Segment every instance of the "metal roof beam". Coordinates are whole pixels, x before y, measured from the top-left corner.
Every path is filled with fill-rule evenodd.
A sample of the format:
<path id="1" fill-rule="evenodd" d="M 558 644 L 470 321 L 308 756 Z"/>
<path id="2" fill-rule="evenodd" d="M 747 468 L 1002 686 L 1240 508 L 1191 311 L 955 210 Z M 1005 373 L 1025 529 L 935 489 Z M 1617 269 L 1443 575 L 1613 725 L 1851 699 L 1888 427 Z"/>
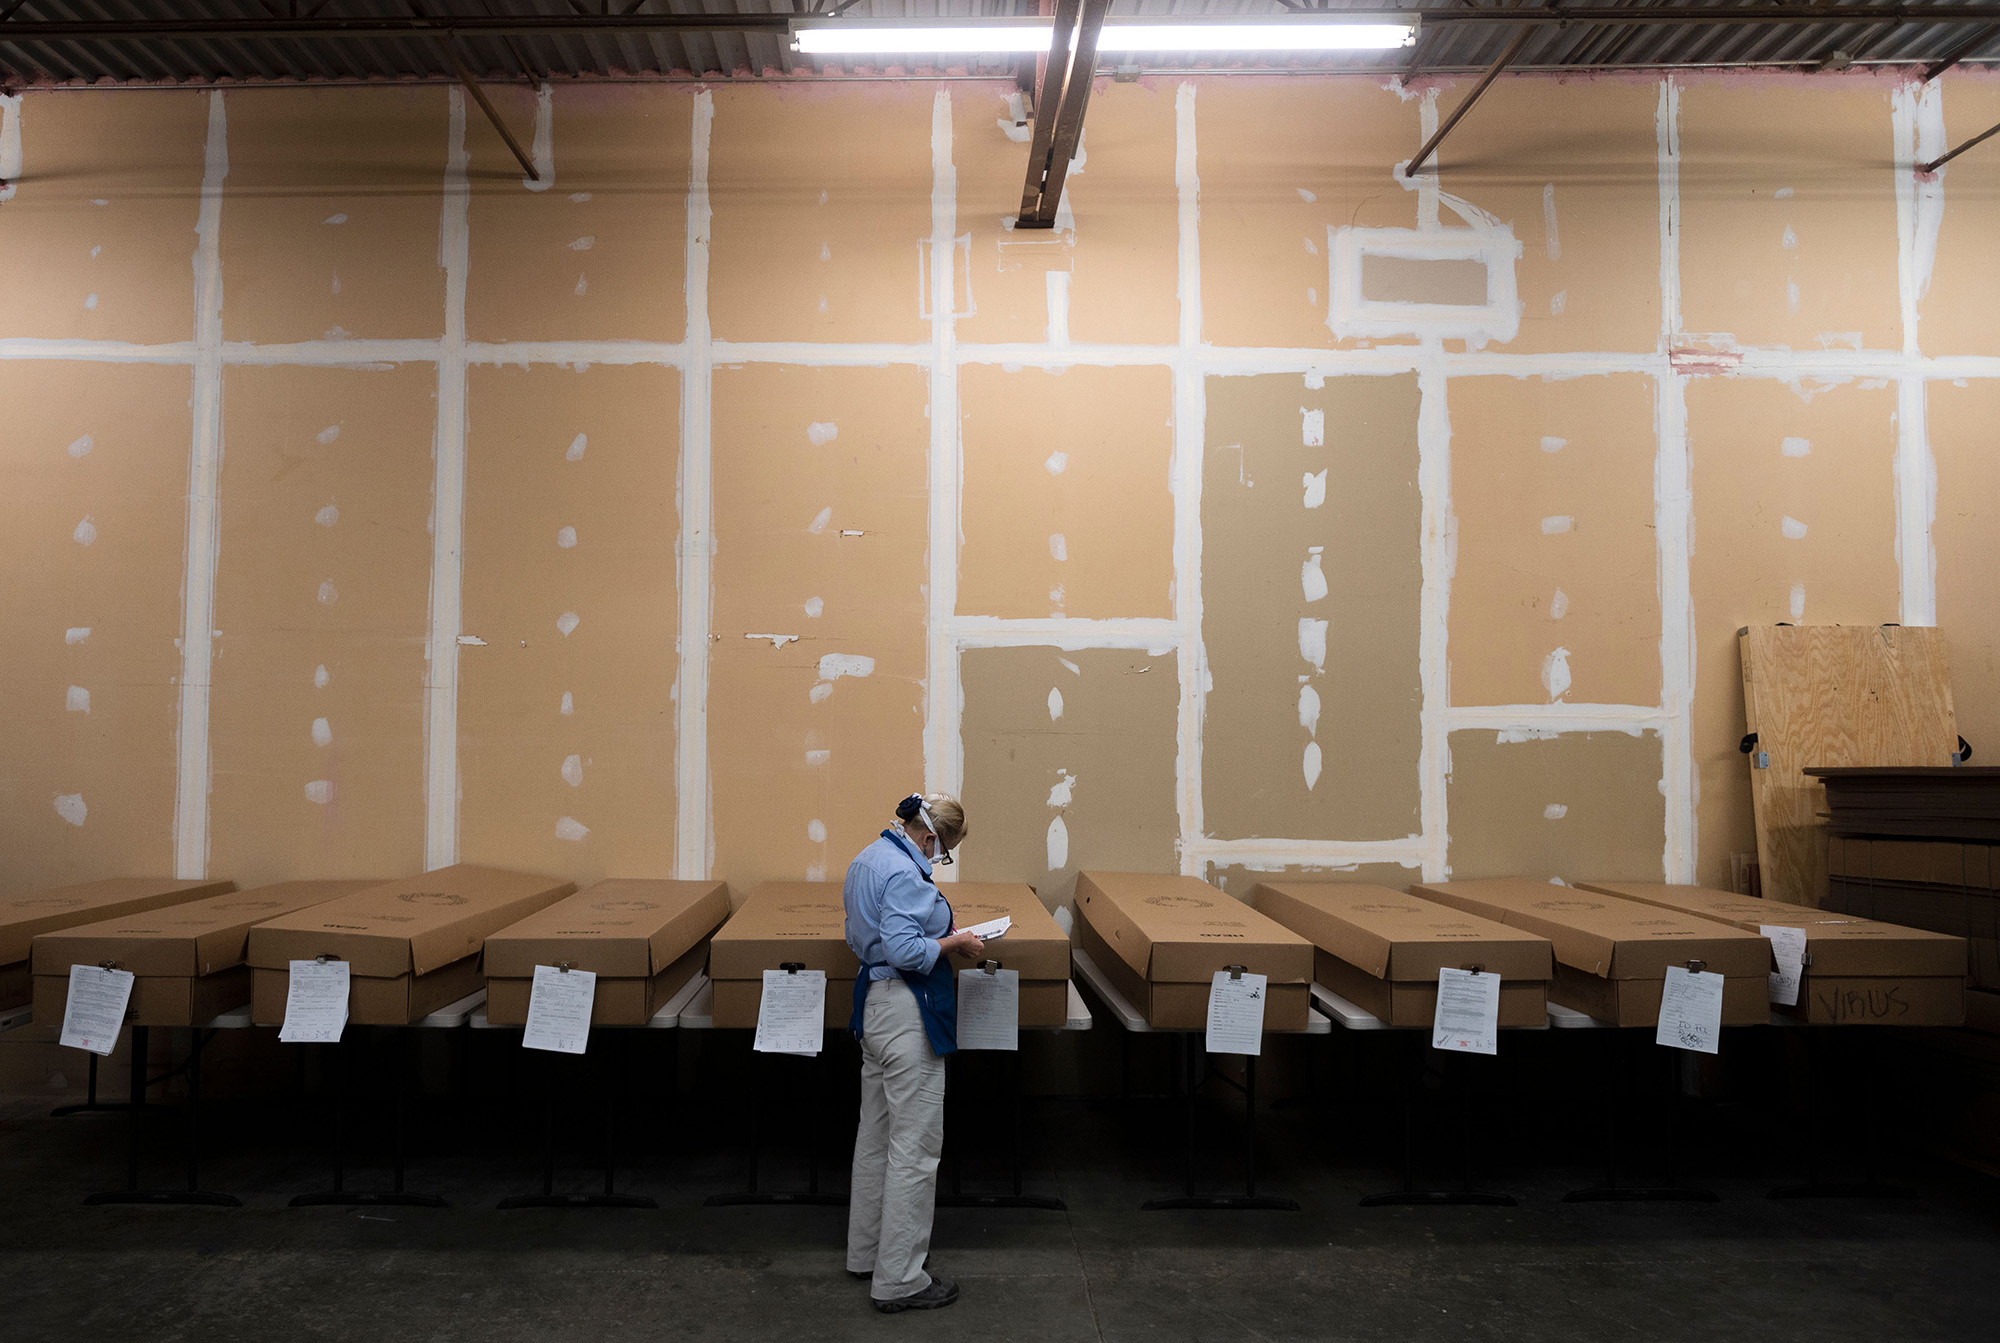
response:
<path id="1" fill-rule="evenodd" d="M 1059 0 L 1055 35 L 1041 93 L 1036 105 L 1036 128 L 1029 161 L 1018 228 L 1053 229 L 1067 174 L 1080 139 L 1084 116 L 1095 78 L 1098 39 L 1111 0 Z M 1067 16 L 1074 31 L 1064 25 Z"/>
<path id="2" fill-rule="evenodd" d="M 1487 70 L 1465 99 L 1421 148 L 1418 153 L 1403 170 L 1403 176 L 1408 178 L 1415 176 L 1450 132 L 1470 110 L 1501 72 L 1526 44 L 1535 31 L 1533 27 L 1523 27 L 1508 46 Z"/>

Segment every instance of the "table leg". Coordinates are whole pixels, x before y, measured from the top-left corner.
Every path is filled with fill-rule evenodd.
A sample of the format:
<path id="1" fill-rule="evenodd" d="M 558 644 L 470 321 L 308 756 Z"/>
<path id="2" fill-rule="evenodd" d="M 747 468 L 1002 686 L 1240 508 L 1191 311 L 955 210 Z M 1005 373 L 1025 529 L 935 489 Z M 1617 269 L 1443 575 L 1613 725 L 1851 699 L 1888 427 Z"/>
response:
<path id="1" fill-rule="evenodd" d="M 783 1205 L 844 1206 L 850 1201 L 845 1193 L 821 1192 L 819 1188 L 819 1145 L 818 1124 L 826 1072 L 824 1061 L 827 1051 L 823 1043 L 821 1054 L 808 1061 L 809 1091 L 807 1115 L 812 1131 L 809 1137 L 809 1183 L 805 1191 L 759 1191 L 758 1180 L 761 1145 L 758 1111 L 761 1088 L 753 1085 L 751 1092 L 751 1135 L 750 1182 L 747 1191 L 712 1195 L 704 1199 L 705 1206 Z M 766 1071 L 763 1065 L 764 1056 L 758 1055 L 756 1070 L 760 1074 Z"/>
<path id="2" fill-rule="evenodd" d="M 346 1035 L 334 1045 L 338 1076 L 338 1091 L 334 1105 L 335 1150 L 332 1189 L 296 1195 L 290 1202 L 290 1207 L 333 1206 L 369 1206 L 446 1207 L 449 1203 L 440 1196 L 404 1190 L 406 1139 L 407 1077 L 409 1066 L 409 1031 L 400 1028 L 392 1053 L 394 1057 L 395 1093 L 393 1156 L 393 1185 L 390 1191 L 352 1191 L 345 1189 L 345 1113 L 352 1089 L 351 1042 Z"/>
<path id="3" fill-rule="evenodd" d="M 184 1137 L 187 1148 L 187 1189 L 140 1189 L 139 1183 L 141 1126 L 148 1108 L 145 1104 L 149 1047 L 149 1027 L 136 1025 L 132 1029 L 132 1104 L 129 1117 L 127 1182 L 125 1189 L 93 1193 L 84 1200 L 87 1205 L 135 1204 L 240 1207 L 241 1200 L 232 1195 L 202 1191 L 199 1187 L 199 1156 L 200 1064 L 203 1041 L 198 1027 L 191 1031 L 191 1050 L 187 1067 L 189 1090 Z"/>
<path id="4" fill-rule="evenodd" d="M 1871 1134 L 1863 1136 L 1866 1147 L 1862 1181 L 1825 1181 L 1820 1178 L 1820 1136 L 1818 1126 L 1820 1108 L 1817 1102 L 1818 1071 L 1823 1050 L 1818 1042 L 1822 1029 L 1808 1026 L 1806 1030 L 1806 1067 L 1808 1168 L 1806 1183 L 1771 1189 L 1768 1196 L 1774 1199 L 1835 1198 L 1903 1200 L 1920 1198 L 1919 1192 L 1912 1187 L 1881 1182 L 1876 1176 L 1880 1145 Z M 1868 1031 L 1868 1027 L 1845 1028 L 1856 1033 Z"/>
<path id="5" fill-rule="evenodd" d="M 1518 1201 L 1510 1195 L 1477 1190 L 1472 1187 L 1472 1148 L 1469 1086 L 1466 1095 L 1458 1097 L 1463 1125 L 1462 1137 L 1463 1189 L 1418 1189 L 1415 1178 L 1416 1112 L 1421 1097 L 1422 1079 L 1429 1041 L 1421 1031 L 1404 1032 L 1414 1051 L 1411 1067 L 1404 1071 L 1402 1094 L 1403 1129 L 1402 1186 L 1399 1190 L 1367 1196 L 1359 1201 L 1362 1207 L 1410 1205 L 1445 1206 L 1517 1206 Z M 1445 1080 L 1449 1083 L 1453 1061 L 1448 1051 L 1441 1062 Z M 1451 1100 L 1447 1086 L 1447 1103 Z"/>
<path id="6" fill-rule="evenodd" d="M 1615 1066 L 1606 1072 L 1609 1095 L 1607 1133 L 1608 1182 L 1603 1185 L 1570 1191 L 1564 1195 L 1564 1202 L 1720 1202 L 1719 1195 L 1710 1190 L 1676 1184 L 1677 1142 L 1673 1111 L 1678 1099 L 1678 1051 L 1669 1050 L 1669 1075 L 1672 1080 L 1666 1099 L 1666 1158 L 1669 1168 L 1669 1184 L 1652 1186 L 1621 1185 L 1618 1174 L 1618 1111 L 1628 1049 L 1624 1047 L 1623 1037 L 1629 1036 L 1643 1044 L 1652 1043 L 1638 1028 L 1613 1031 L 1612 1047 Z"/>

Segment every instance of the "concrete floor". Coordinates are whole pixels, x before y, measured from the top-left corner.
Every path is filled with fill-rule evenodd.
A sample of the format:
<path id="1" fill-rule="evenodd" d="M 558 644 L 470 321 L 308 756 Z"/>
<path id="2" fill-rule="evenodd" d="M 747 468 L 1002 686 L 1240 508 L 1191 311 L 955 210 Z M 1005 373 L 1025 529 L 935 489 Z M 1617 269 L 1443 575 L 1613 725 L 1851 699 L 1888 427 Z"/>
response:
<path id="1" fill-rule="evenodd" d="M 1796 1141 L 1771 1142 L 1765 1117 L 1727 1104 L 1691 1106 L 1682 1169 L 1723 1196 L 1720 1204 L 1563 1204 L 1563 1191 L 1600 1181 L 1592 1126 L 1545 1108 L 1502 1120 L 1484 1108 L 1481 1183 L 1519 1196 L 1518 1208 L 1360 1208 L 1358 1198 L 1396 1183 L 1394 1108 L 1293 1102 L 1264 1110 L 1261 1185 L 1299 1200 L 1302 1212 L 1141 1212 L 1136 1205 L 1179 1184 L 1181 1111 L 1162 1103 L 1045 1099 L 1028 1112 L 1029 1189 L 1066 1197 L 1069 1212 L 947 1209 L 938 1214 L 933 1263 L 964 1286 L 961 1303 L 937 1315 L 877 1316 L 842 1270 L 843 1209 L 823 1207 L 703 1207 L 703 1196 L 743 1187 L 742 1109 L 681 1102 L 668 1129 L 659 1106 L 633 1112 L 622 1187 L 659 1198 L 661 1210 L 495 1210 L 498 1199 L 539 1185 L 538 1127 L 476 1087 L 470 1098 L 429 1097 L 414 1130 L 410 1185 L 446 1196 L 450 1208 L 286 1208 L 289 1196 L 326 1182 L 324 1105 L 272 1096 L 214 1099 L 204 1117 L 213 1144 L 203 1183 L 241 1195 L 242 1209 L 83 1207 L 84 1193 L 123 1182 L 124 1117 L 50 1118 L 46 1099 L 0 1098 L 0 1337 L 9 1340 L 392 1338 L 475 1341 L 671 1338 L 802 1340 L 929 1336 L 1034 1340 L 1734 1340 L 1993 1340 L 2000 1327 L 2000 1184 L 1906 1154 L 1890 1164 L 1924 1194 L 1913 1202 L 1771 1201 L 1765 1191 L 1797 1175 Z M 1239 1152 L 1241 1110 L 1225 1096 L 1203 1104 L 1201 1119 L 1227 1161 Z M 180 1176 L 174 1127 L 163 1118 L 147 1154 L 152 1182 Z M 559 1187 L 591 1189 L 594 1129 L 584 1129 Z M 768 1182 L 795 1185 L 802 1173 L 795 1149 L 765 1171 Z M 351 1175 L 352 1187 L 380 1186 L 385 1174 L 374 1164 Z M 367 1128 L 356 1139 L 379 1159 L 385 1133 Z M 1217 1190 L 1242 1177 L 1228 1165 L 1203 1182 Z"/>

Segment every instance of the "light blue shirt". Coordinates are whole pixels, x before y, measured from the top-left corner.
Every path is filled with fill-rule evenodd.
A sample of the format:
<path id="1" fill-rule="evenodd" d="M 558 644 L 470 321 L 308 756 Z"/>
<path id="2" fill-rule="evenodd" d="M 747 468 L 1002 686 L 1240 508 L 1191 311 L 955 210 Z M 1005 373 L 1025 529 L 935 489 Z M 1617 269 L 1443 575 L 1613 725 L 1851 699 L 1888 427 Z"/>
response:
<path id="1" fill-rule="evenodd" d="M 914 843 L 892 831 L 879 838 L 853 859 L 846 873 L 843 891 L 846 942 L 864 964 L 876 967 L 868 972 L 869 979 L 895 979 L 900 969 L 928 975 L 939 954 L 937 940 L 951 932 L 952 915 L 947 901 L 928 879 L 933 867 Z"/>

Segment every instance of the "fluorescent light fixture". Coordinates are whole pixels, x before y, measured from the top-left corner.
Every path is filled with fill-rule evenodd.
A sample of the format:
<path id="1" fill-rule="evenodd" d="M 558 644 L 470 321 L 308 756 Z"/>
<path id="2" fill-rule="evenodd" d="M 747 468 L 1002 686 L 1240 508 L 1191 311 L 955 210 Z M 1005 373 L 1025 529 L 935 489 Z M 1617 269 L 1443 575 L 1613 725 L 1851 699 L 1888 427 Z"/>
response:
<path id="1" fill-rule="evenodd" d="M 1107 22 L 1100 31 L 1098 49 L 1104 53 L 1380 50 L 1399 48 L 1413 44 L 1418 28 L 1416 19 L 1384 14 L 1366 14 L 1353 18 L 1279 18 L 1261 21 Z M 1053 25 L 1043 18 L 914 24 L 901 20 L 860 20 L 804 21 L 793 25 L 793 49 L 810 55 L 1033 54 L 1049 50 Z"/>

